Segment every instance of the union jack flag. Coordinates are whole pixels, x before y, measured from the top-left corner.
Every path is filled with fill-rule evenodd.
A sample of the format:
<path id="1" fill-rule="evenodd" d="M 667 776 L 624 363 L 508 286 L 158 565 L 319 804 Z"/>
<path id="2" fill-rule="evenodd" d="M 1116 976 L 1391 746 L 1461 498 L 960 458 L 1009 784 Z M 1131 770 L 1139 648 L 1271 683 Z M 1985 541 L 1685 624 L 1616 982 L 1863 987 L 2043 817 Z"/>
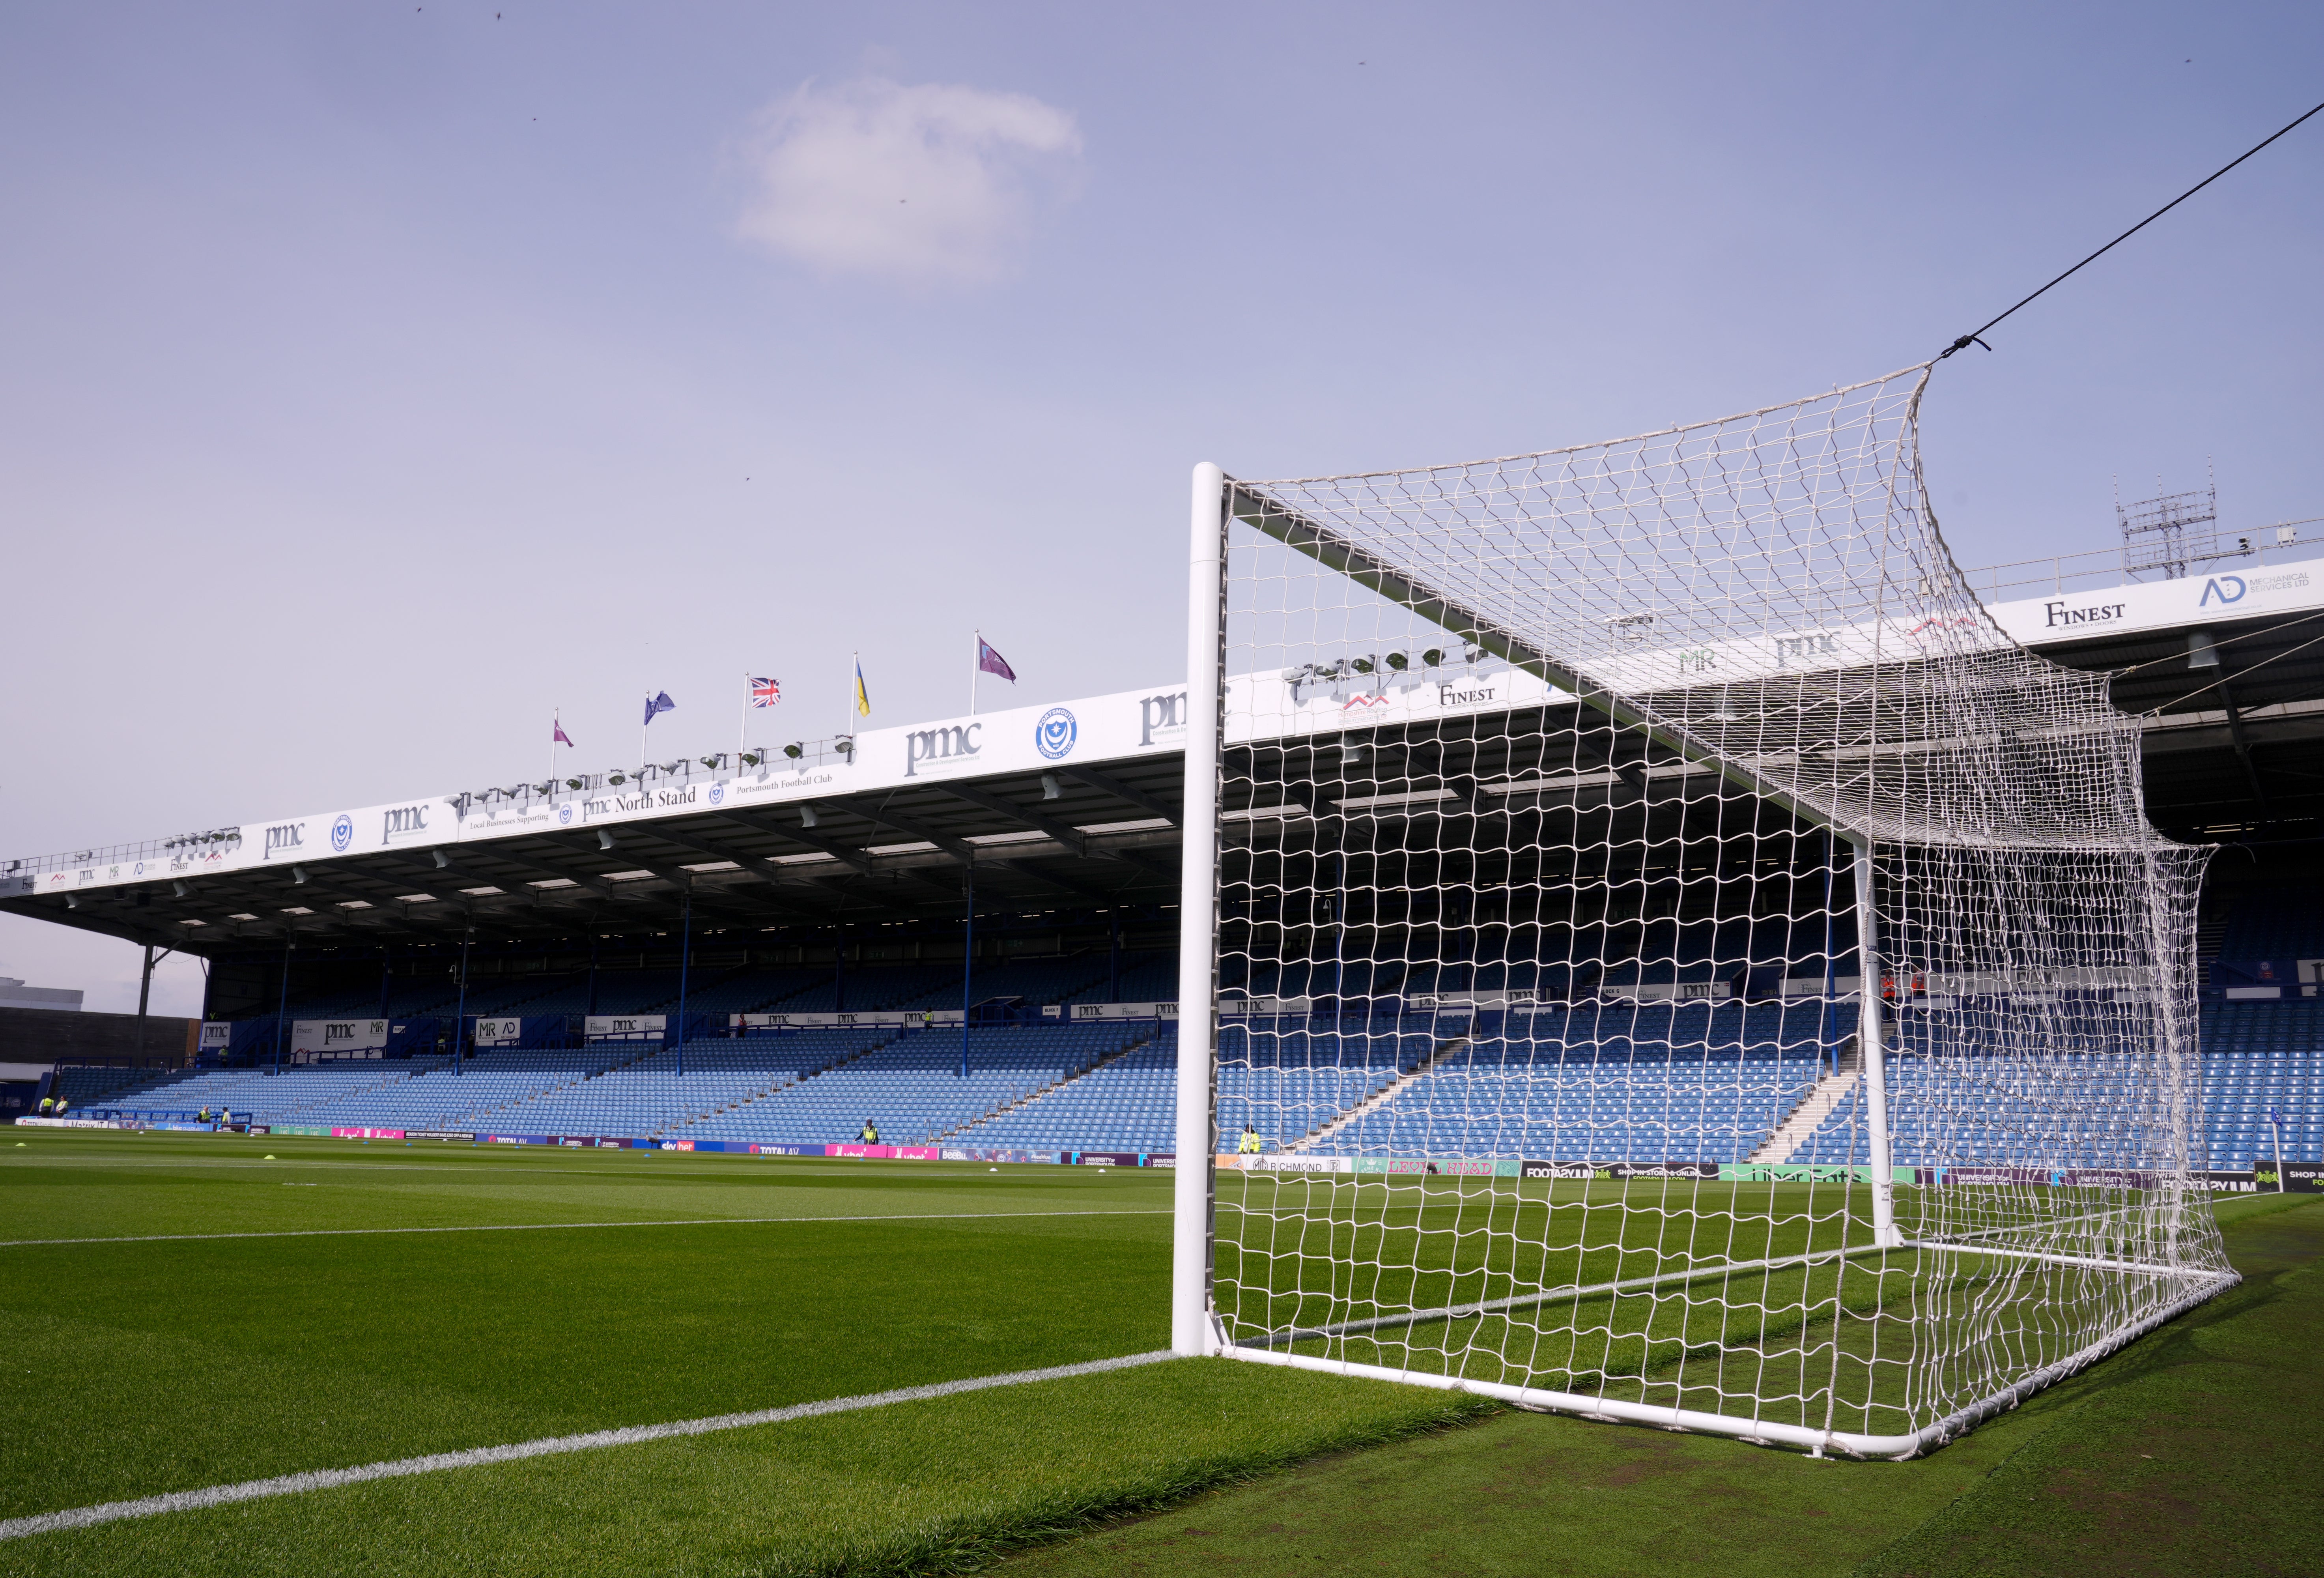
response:
<path id="1" fill-rule="evenodd" d="M 753 678 L 750 679 L 752 706 L 762 708 L 777 705 L 782 697 L 779 679 L 769 678 Z"/>

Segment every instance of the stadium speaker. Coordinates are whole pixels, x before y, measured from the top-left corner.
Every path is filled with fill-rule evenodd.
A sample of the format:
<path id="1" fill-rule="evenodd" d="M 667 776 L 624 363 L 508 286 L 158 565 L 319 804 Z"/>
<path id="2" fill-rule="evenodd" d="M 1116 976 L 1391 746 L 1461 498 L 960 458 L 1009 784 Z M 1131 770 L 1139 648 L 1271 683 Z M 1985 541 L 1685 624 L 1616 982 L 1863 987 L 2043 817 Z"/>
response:
<path id="1" fill-rule="evenodd" d="M 600 828 L 597 832 L 598 845 L 601 851 L 610 851 L 615 846 L 615 840 L 610 831 Z"/>

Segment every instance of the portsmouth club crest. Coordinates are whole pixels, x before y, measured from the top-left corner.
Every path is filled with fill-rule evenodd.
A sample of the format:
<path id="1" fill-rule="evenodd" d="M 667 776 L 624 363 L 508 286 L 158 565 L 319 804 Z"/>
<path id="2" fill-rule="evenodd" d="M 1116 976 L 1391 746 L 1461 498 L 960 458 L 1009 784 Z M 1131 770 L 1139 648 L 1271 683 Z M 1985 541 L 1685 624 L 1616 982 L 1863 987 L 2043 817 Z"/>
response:
<path id="1" fill-rule="evenodd" d="M 1077 740 L 1078 727 L 1074 714 L 1065 706 L 1051 707 L 1040 717 L 1036 727 L 1036 745 L 1041 755 L 1050 761 L 1063 760 L 1072 750 Z"/>

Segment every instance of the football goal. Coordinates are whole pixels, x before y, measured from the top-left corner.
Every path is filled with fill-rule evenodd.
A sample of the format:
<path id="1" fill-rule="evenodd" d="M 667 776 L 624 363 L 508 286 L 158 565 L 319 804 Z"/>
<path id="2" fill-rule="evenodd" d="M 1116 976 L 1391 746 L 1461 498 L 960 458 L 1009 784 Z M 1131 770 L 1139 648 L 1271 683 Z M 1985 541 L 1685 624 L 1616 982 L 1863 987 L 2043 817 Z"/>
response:
<path id="1" fill-rule="evenodd" d="M 1178 1352 L 1475 1391 L 1527 1407 L 1858 1456 L 1908 1457 L 1939 1444 L 2233 1283 L 2204 1192 L 2190 1186 L 2200 1105 L 2192 920 L 2206 852 L 2162 839 L 2142 815 L 2138 724 L 2109 706 L 2106 680 L 2028 654 L 1988 618 L 1945 549 L 1922 485 L 1915 429 L 1927 365 L 1795 402 L 1609 443 L 1425 469 L 1259 482 L 1194 471 L 1173 1341 Z"/>

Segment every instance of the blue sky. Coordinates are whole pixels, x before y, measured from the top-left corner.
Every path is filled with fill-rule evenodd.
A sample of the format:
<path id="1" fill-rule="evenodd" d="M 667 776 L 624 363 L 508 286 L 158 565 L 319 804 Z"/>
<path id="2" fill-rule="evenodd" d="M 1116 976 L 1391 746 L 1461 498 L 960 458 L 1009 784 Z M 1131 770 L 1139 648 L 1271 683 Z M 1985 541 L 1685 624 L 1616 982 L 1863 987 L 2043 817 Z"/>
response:
<path id="1" fill-rule="evenodd" d="M 609 5 L 351 2 L 327 5 L 10 5 L 0 21 L 0 495 L 11 595 L 4 640 L 21 697 L 0 772 L 0 853 L 13 856 L 511 780 L 540 770 L 552 706 L 594 768 L 633 753 L 639 694 L 669 689 L 668 752 L 728 747 L 745 669 L 783 678 L 782 736 L 832 733 L 858 649 L 885 724 L 961 711 L 972 628 L 1008 654 L 1023 703 L 1124 688 L 1182 669 L 1185 472 L 1201 458 L 1259 477 L 1434 462 L 1586 441 L 1772 402 L 1919 361 L 2323 97 L 2324 13 L 2312 6 Z M 1927 474 L 1949 537 L 1968 565 L 2108 546 L 2114 500 L 2217 480 L 2231 526 L 2324 514 L 2317 467 L 2323 116 L 1946 365 L 1926 408 Z M 131 1001 L 134 950 L 4 919 L 0 972 Z M 173 965 L 160 1003 L 189 1011 L 198 978 Z"/>

